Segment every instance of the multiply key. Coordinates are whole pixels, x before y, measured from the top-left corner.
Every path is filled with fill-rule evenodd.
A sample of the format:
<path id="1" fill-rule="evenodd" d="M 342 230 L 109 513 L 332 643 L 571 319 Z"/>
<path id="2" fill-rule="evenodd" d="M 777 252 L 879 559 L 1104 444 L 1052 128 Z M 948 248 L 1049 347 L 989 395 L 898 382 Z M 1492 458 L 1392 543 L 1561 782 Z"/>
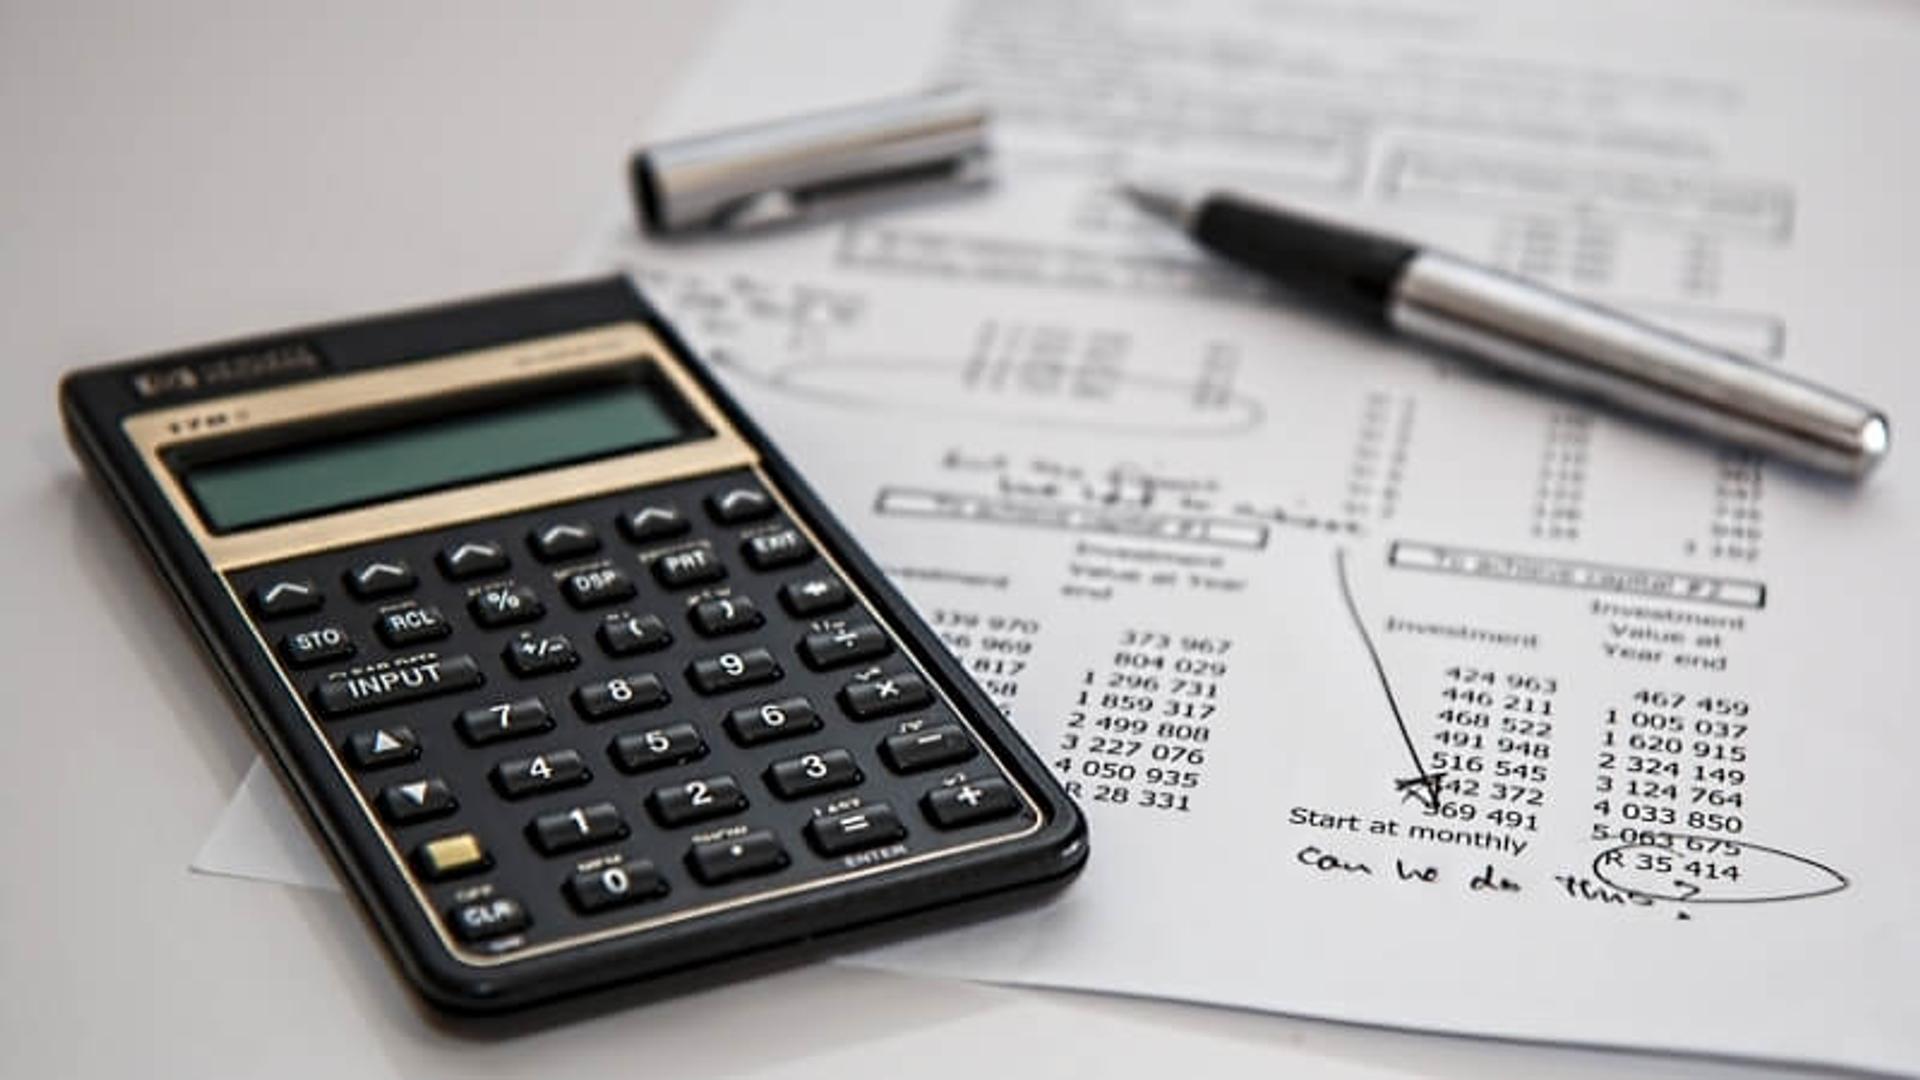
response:
<path id="1" fill-rule="evenodd" d="M 461 655 L 421 661 L 385 669 L 347 675 L 323 681 L 312 689 L 312 694 L 322 713 L 331 717 L 368 711 L 457 691 L 479 685 L 483 678 L 472 656 Z"/>
<path id="2" fill-rule="evenodd" d="M 847 713 L 856 720 L 869 720 L 897 714 L 926 705 L 931 701 L 930 691 L 917 673 L 904 670 L 879 675 L 847 684 L 839 693 L 840 702 Z"/>

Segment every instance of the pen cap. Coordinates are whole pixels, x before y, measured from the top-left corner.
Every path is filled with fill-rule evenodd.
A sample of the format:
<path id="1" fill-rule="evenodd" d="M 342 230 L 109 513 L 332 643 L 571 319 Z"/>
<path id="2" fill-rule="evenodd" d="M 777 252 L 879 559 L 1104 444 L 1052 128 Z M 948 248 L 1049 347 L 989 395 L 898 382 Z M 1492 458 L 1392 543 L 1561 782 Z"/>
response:
<path id="1" fill-rule="evenodd" d="M 989 112 L 982 97 L 971 88 L 955 86 L 660 143 L 636 152 L 631 163 L 631 179 L 642 229 L 667 235 L 698 230 L 736 231 L 799 220 L 844 204 L 920 189 L 980 183 L 987 179 Z"/>

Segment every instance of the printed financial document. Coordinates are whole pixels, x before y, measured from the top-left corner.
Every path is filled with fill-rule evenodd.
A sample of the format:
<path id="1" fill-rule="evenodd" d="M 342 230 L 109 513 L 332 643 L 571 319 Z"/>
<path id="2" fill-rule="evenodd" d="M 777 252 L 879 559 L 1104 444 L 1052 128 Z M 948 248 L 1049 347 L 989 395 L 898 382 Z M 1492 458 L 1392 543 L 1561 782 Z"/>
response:
<path id="1" fill-rule="evenodd" d="M 574 270 L 627 269 L 703 352 L 1083 801 L 1095 851 L 1083 880 L 1048 908 L 865 955 L 861 962 L 929 973 L 1120 992 L 1452 1032 L 1920 1071 L 1908 976 L 1920 961 L 1909 769 L 1920 747 L 1913 540 L 1920 535 L 1920 478 L 1900 452 L 1864 487 L 1836 485 L 1482 375 L 1473 366 L 1307 313 L 1128 208 L 1109 187 L 1122 174 L 1222 183 L 1396 231 L 1625 308 L 1879 401 L 1899 424 L 1920 406 L 1906 371 L 1920 157 L 1910 137 L 1920 19 L 1872 6 L 1260 1 L 1171 5 L 960 1 L 940 4 L 744 5 L 654 128 L 663 137 L 962 79 L 994 101 L 998 182 L 988 194 L 937 199 L 765 235 L 649 245 L 624 207 L 580 250 Z"/>

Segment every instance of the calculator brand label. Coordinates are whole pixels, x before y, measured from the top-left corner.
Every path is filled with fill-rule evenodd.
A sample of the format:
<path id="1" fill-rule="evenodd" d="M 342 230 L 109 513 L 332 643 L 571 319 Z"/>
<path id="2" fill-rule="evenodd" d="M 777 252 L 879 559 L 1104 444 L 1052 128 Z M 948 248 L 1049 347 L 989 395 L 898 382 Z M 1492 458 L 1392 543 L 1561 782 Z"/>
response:
<path id="1" fill-rule="evenodd" d="M 293 342 L 245 352 L 228 354 L 198 361 L 173 363 L 137 372 L 130 379 L 133 389 L 144 400 L 153 400 L 193 391 L 235 388 L 322 370 L 325 364 L 318 352 L 306 342 Z"/>

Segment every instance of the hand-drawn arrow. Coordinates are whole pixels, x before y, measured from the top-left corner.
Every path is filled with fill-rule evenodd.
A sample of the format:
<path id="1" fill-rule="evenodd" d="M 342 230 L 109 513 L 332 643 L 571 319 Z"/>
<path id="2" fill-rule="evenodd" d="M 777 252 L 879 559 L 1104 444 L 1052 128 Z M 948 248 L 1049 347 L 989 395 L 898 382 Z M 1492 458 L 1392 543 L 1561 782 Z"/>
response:
<path id="1" fill-rule="evenodd" d="M 1347 570 L 1346 549 L 1340 548 L 1335 551 L 1336 572 L 1344 604 L 1369 656 L 1401 738 L 1416 770 L 1414 776 L 1394 779 L 1394 788 L 1404 798 L 1411 796 L 1419 799 L 1428 810 L 1437 812 L 1441 805 L 1440 788 L 1445 773 L 1430 773 L 1426 768 L 1414 744 L 1386 673 L 1378 651 L 1354 600 Z"/>

